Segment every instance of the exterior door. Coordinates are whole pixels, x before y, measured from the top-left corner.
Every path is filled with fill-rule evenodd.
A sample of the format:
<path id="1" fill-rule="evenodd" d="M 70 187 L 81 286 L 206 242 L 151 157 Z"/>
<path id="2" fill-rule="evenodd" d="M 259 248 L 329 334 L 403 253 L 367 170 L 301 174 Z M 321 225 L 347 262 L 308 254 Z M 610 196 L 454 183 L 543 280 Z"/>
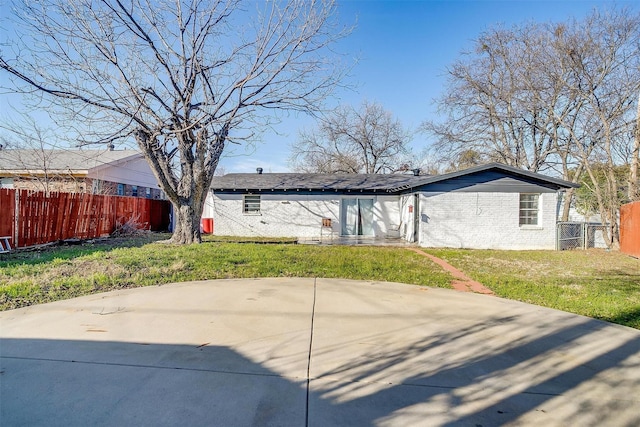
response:
<path id="1" fill-rule="evenodd" d="M 355 198 L 353 199 L 342 199 L 341 210 L 342 235 L 349 236 L 374 236 L 373 225 L 373 198 Z"/>

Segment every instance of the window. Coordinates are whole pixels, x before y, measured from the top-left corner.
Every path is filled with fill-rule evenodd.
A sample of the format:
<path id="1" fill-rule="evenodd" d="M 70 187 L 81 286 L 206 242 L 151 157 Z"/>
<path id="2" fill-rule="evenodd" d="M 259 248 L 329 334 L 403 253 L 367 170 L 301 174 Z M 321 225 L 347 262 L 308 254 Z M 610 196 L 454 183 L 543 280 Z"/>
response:
<path id="1" fill-rule="evenodd" d="M 260 209 L 260 195 L 244 195 L 244 203 L 243 212 L 246 214 L 259 214 L 261 210 Z"/>
<path id="2" fill-rule="evenodd" d="M 145 190 L 146 199 L 147 198 L 151 198 L 151 188 L 149 187 L 148 186 Z"/>
<path id="3" fill-rule="evenodd" d="M 134 197 L 137 197 L 138 195 L 138 187 L 134 185 L 133 187 L 132 185 L 132 194 L 130 194 Z"/>
<path id="4" fill-rule="evenodd" d="M 92 182 L 92 193 L 95 194 L 102 194 L 103 192 L 103 181 L 96 179 L 95 178 Z"/>
<path id="5" fill-rule="evenodd" d="M 125 185 L 123 184 L 118 184 L 117 187 L 117 195 L 120 196 L 124 196 L 125 190 Z"/>
<path id="6" fill-rule="evenodd" d="M 524 193 L 520 194 L 519 215 L 519 223 L 521 226 L 526 225 L 539 225 L 539 194 L 528 194 Z"/>
<path id="7" fill-rule="evenodd" d="M 13 178 L 0 178 L 0 188 L 13 189 L 14 187 L 14 182 Z"/>

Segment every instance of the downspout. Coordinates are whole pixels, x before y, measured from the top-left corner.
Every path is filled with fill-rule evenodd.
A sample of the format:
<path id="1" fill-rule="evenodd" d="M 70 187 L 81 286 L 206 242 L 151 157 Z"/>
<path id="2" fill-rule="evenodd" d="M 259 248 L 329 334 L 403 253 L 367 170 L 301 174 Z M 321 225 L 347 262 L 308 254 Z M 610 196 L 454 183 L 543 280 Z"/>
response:
<path id="1" fill-rule="evenodd" d="M 413 193 L 414 203 L 414 218 L 413 243 L 419 244 L 420 228 L 420 197 L 419 193 Z"/>

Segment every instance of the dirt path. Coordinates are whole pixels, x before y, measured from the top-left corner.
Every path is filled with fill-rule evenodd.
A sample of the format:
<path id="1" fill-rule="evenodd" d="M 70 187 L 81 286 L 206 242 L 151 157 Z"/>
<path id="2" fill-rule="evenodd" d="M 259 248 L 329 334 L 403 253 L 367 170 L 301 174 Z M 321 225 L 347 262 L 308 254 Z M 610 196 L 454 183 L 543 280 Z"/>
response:
<path id="1" fill-rule="evenodd" d="M 464 292 L 471 292 L 491 295 L 495 295 L 494 292 L 487 288 L 479 282 L 473 280 L 467 276 L 461 271 L 457 269 L 445 261 L 439 258 L 425 252 L 417 248 L 406 248 L 428 258 L 440 266 L 454 277 L 454 279 L 451 283 L 452 287 L 456 290 Z"/>

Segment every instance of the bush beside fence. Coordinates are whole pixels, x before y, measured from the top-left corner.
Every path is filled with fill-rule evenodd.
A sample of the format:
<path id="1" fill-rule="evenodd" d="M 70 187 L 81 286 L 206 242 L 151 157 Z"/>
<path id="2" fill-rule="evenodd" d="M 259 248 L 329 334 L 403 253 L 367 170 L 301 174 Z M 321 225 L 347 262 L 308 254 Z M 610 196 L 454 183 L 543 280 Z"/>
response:
<path id="1" fill-rule="evenodd" d="M 169 226 L 170 206 L 169 201 L 130 197 L 101 195 L 82 193 L 47 193 L 25 190 L 0 189 L 0 236 L 11 236 L 13 247 L 22 247 L 73 238 L 85 239 L 99 237 L 111 234 L 117 226 L 134 220 L 142 228 L 153 231 L 166 231 Z"/>

